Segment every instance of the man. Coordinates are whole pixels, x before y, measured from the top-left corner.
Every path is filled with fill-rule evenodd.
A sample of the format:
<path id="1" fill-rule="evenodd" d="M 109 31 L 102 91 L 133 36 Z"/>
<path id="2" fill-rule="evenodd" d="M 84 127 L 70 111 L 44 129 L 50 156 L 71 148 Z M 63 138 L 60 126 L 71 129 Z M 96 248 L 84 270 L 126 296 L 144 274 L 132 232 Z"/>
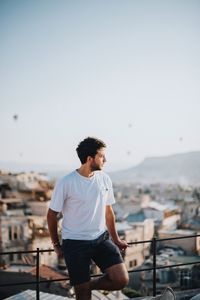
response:
<path id="1" fill-rule="evenodd" d="M 74 287 L 77 300 L 87 300 L 91 299 L 91 290 L 121 290 L 128 282 L 128 274 L 120 252 L 124 250 L 129 246 L 126 242 L 120 239 L 115 227 L 115 217 L 111 206 L 115 201 L 113 193 L 112 184 L 109 176 L 102 171 L 105 161 L 106 163 L 105 152 L 106 144 L 97 138 L 89 137 L 80 142 L 76 150 L 81 163 L 81 167 L 62 178 L 55 186 L 47 216 L 48 225 L 51 239 L 56 253 L 60 257 L 64 255 L 71 283 Z M 90 281 L 90 271 L 91 259 L 95 262 L 105 275 Z M 57 230 L 57 215 L 61 211 L 63 215 L 62 226 L 62 248 L 60 245 Z M 110 238 L 109 232 L 112 238 Z"/>

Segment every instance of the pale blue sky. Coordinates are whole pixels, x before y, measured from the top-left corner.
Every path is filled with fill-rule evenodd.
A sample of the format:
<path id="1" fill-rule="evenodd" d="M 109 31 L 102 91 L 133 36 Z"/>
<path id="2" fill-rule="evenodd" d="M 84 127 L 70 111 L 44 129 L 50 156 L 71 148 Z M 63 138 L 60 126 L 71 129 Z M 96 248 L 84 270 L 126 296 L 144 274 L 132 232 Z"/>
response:
<path id="1" fill-rule="evenodd" d="M 102 138 L 108 145 L 108 169 L 124 168 L 139 163 L 146 157 L 200 150 L 200 1 L 188 0 L 168 0 L 164 1 L 138 0 L 73 1 L 63 0 L 0 0 L 0 134 L 1 138 L 0 161 L 15 161 L 41 163 L 61 164 L 70 167 L 78 164 L 75 151 L 77 143 L 85 137 L 91 135 Z M 18 120 L 14 121 L 12 116 L 18 114 Z"/>

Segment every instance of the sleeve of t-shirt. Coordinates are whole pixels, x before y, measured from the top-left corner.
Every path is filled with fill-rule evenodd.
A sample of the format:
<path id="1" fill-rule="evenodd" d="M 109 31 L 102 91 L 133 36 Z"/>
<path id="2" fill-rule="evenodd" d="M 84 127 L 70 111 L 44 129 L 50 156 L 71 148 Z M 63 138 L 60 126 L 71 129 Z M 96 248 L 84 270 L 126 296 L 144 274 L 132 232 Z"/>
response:
<path id="1" fill-rule="evenodd" d="M 107 186 L 108 192 L 107 190 L 108 194 L 107 196 L 107 200 L 106 204 L 108 205 L 111 205 L 115 203 L 115 201 L 113 189 L 112 182 L 109 176 L 107 178 Z"/>
<path id="2" fill-rule="evenodd" d="M 64 202 L 66 198 L 65 187 L 65 183 L 64 185 L 63 178 L 56 183 L 56 184 L 53 191 L 50 203 L 49 208 L 57 212 L 61 212 L 63 207 Z"/>

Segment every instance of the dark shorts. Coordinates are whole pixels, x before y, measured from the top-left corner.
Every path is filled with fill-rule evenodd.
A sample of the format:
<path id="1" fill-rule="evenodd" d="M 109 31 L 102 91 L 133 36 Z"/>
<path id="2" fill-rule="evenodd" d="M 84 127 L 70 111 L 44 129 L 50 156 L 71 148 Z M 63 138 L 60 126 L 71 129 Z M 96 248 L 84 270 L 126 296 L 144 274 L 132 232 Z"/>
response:
<path id="1" fill-rule="evenodd" d="M 62 249 L 63 247 L 63 252 L 65 260 L 68 270 L 71 285 L 75 285 L 87 282 L 90 280 L 90 267 L 93 260 L 103 273 L 108 268 L 116 264 L 122 263 L 123 261 L 121 254 L 118 247 L 116 246 L 110 238 L 109 234 L 107 231 L 98 238 L 94 240 L 73 240 L 69 239 L 63 240 Z"/>

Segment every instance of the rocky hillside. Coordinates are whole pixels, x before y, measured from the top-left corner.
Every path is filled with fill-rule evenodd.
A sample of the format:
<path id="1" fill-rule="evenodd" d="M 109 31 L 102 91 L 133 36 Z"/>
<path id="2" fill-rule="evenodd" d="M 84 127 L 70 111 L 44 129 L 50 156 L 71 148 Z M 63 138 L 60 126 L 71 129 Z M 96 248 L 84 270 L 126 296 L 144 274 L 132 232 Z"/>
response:
<path id="1" fill-rule="evenodd" d="M 155 157 L 147 158 L 140 164 L 127 170 L 110 173 L 113 182 L 129 182 L 152 183 L 171 183 L 194 184 L 200 184 L 200 151 L 195 152 L 191 152 L 183 154 L 177 154 L 164 157 Z"/>

